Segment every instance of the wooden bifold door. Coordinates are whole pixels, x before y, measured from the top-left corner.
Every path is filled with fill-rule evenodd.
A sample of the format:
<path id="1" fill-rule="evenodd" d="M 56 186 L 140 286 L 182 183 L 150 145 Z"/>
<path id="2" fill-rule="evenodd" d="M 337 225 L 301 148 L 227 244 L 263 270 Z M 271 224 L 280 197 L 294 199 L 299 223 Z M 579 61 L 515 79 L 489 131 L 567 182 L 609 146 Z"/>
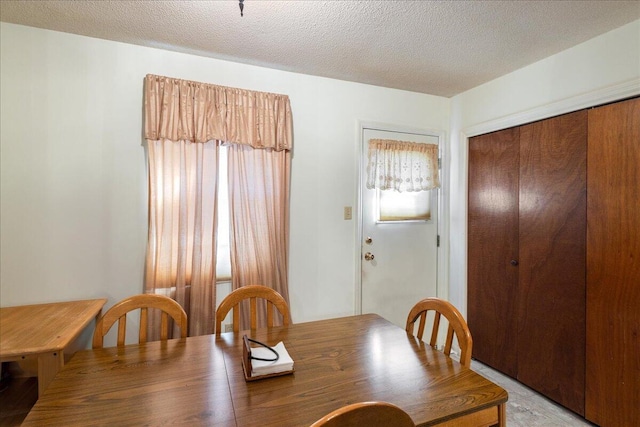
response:
<path id="1" fill-rule="evenodd" d="M 468 290 L 468 323 L 474 340 L 473 357 L 513 377 L 602 427 L 640 426 L 640 98 L 634 98 L 472 138 L 469 143 Z"/>
<path id="2" fill-rule="evenodd" d="M 474 341 L 473 357 L 513 377 L 577 413 L 584 415 L 585 361 L 586 195 L 587 111 L 581 111 L 473 138 L 469 142 L 468 321 Z"/>
<path id="3" fill-rule="evenodd" d="M 589 110 L 587 268 L 587 347 L 586 418 L 602 426 L 640 426 L 640 97 Z"/>

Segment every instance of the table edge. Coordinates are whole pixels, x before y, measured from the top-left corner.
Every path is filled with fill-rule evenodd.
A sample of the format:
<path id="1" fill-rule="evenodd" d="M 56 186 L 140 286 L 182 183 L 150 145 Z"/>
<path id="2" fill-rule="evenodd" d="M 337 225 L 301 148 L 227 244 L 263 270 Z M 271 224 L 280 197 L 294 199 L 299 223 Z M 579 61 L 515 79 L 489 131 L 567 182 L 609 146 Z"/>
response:
<path id="1" fill-rule="evenodd" d="M 13 351 L 3 352 L 2 346 L 0 349 L 0 361 L 14 361 L 22 357 L 31 356 L 45 353 L 62 352 L 84 329 L 100 312 L 109 299 L 106 298 L 100 298 L 96 299 L 93 299 L 66 301 L 38 304 L 28 304 L 23 307 L 63 303 L 78 302 L 94 302 L 89 308 L 93 308 L 91 316 L 87 316 L 80 325 L 73 330 L 72 336 L 61 345 L 52 346 L 34 347 L 27 349 L 24 351 Z M 21 307 L 19 306 L 13 306 L 11 307 L 1 307 L 4 308 Z"/>

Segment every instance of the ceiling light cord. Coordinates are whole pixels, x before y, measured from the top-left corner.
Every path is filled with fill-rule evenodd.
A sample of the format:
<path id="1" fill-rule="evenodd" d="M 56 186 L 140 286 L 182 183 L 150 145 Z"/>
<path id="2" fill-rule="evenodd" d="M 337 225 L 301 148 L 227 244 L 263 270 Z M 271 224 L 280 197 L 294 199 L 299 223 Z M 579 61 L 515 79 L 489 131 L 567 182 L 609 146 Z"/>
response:
<path id="1" fill-rule="evenodd" d="M 239 6 L 241 14 L 241 18 L 243 16 L 244 0 L 239 0 Z"/>

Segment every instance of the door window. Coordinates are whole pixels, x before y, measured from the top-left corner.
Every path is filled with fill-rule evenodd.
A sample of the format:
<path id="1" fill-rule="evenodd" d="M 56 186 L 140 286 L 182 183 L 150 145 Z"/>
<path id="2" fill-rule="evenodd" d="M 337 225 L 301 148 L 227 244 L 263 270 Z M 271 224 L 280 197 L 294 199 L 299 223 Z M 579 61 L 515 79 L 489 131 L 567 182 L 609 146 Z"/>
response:
<path id="1" fill-rule="evenodd" d="M 400 192 L 393 190 L 377 190 L 377 215 L 376 222 L 396 222 L 419 221 L 431 221 L 431 199 L 432 191 Z"/>

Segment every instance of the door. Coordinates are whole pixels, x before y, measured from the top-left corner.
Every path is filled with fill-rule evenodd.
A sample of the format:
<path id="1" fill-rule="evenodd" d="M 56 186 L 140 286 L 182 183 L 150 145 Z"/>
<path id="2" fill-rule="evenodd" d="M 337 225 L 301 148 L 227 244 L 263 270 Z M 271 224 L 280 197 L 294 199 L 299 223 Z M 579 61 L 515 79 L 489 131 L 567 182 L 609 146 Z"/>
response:
<path id="1" fill-rule="evenodd" d="M 537 391 L 580 414 L 584 413 L 585 292 L 586 134 L 586 112 L 573 113 L 469 139 L 468 264 L 468 323 L 474 340 L 473 357 L 517 379 Z"/>
<path id="2" fill-rule="evenodd" d="M 587 111 L 575 112 L 525 125 L 520 127 L 519 256 L 517 358 L 519 381 L 579 414 L 584 416 L 585 357 L 586 215 Z"/>
<path id="3" fill-rule="evenodd" d="M 586 359 L 586 419 L 603 426 L 636 426 L 640 424 L 640 291 L 640 97 L 588 110 L 587 226 Z"/>
<path id="4" fill-rule="evenodd" d="M 468 298 L 467 319 L 473 338 L 473 357 L 478 360 L 513 377 L 517 375 L 516 327 L 518 270 L 519 174 L 519 128 L 512 128 L 485 135 L 474 137 L 469 140 L 468 203 Z"/>
<path id="5" fill-rule="evenodd" d="M 436 295 L 437 279 L 438 199 L 439 189 L 414 193 L 399 193 L 391 190 L 383 191 L 366 188 L 368 143 L 370 139 L 386 139 L 424 143 L 439 144 L 439 134 L 400 132 L 365 127 L 362 132 L 361 171 L 361 199 L 362 212 L 361 217 L 361 313 L 376 313 L 404 329 L 407 316 L 412 306 L 421 299 Z M 422 206 L 427 203 L 426 215 L 418 214 L 421 219 L 388 220 L 394 214 L 385 215 L 385 206 L 393 208 L 406 204 L 415 204 Z M 381 219 L 380 207 L 384 211 Z M 416 218 L 412 214 L 404 217 Z"/>

